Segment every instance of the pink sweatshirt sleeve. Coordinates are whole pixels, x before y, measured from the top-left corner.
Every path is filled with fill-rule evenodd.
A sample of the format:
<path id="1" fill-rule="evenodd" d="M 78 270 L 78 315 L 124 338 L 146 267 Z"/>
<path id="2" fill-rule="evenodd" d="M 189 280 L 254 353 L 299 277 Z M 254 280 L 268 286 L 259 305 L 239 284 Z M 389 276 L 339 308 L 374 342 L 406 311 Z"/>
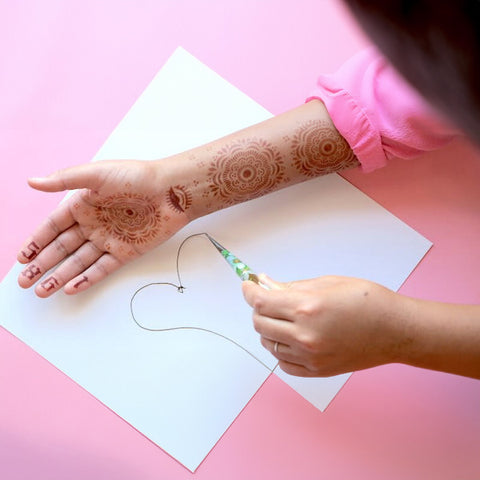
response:
<path id="1" fill-rule="evenodd" d="M 337 129 L 350 145 L 360 162 L 364 171 L 368 172 L 384 166 L 391 157 L 409 159 L 428 151 L 434 150 L 444 146 L 456 136 L 460 135 L 460 131 L 447 123 L 413 90 L 373 47 L 360 52 L 348 61 L 334 75 L 323 75 L 319 77 L 316 89 L 307 100 L 320 99 L 325 105 Z"/>

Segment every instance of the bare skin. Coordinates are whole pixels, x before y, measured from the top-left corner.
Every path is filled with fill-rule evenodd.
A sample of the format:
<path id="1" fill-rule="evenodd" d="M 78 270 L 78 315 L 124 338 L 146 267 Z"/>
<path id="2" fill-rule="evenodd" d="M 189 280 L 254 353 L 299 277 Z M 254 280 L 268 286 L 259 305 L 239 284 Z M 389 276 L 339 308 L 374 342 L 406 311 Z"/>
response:
<path id="1" fill-rule="evenodd" d="M 400 295 L 375 283 L 353 278 L 331 276 L 283 284 L 261 275 L 261 281 L 272 289 L 268 291 L 252 282 L 244 282 L 243 291 L 246 301 L 252 306 L 254 327 L 261 336 L 262 345 L 278 359 L 281 368 L 289 374 L 308 377 L 329 376 L 389 363 L 403 363 L 419 367 L 448 372 L 480 379 L 480 306 L 445 304 L 420 300 Z"/>
<path id="2" fill-rule="evenodd" d="M 37 296 L 47 297 L 63 289 L 66 294 L 75 294 L 90 288 L 120 267 L 159 245 L 191 221 L 210 213 L 321 175 L 358 166 L 358 160 L 335 128 L 323 104 L 313 101 L 284 114 L 190 151 L 157 161 L 105 161 L 64 169 L 44 178 L 31 178 L 28 183 L 34 188 L 46 192 L 75 190 L 25 241 L 18 254 L 18 261 L 26 265 L 17 280 L 24 289 L 34 286 Z M 371 282 L 345 277 L 322 277 L 317 279 L 281 284 L 265 277 L 272 289 L 267 291 L 251 282 L 244 282 L 243 290 L 246 301 L 252 306 L 254 326 L 261 336 L 262 344 L 279 359 L 281 368 L 296 376 L 327 376 L 393 362 L 398 362 L 480 378 L 480 307 L 425 302 L 402 296 Z"/>
<path id="3" fill-rule="evenodd" d="M 18 280 L 21 287 L 28 288 L 36 284 L 35 291 L 38 296 L 47 297 L 62 289 L 68 294 L 74 294 L 85 290 L 103 279 L 118 268 L 159 245 L 192 220 L 207 214 L 263 195 L 322 174 L 359 165 L 356 157 L 335 128 L 321 102 L 312 101 L 289 112 L 206 145 L 159 161 L 105 161 L 64 169 L 44 178 L 28 179 L 33 188 L 47 192 L 77 190 L 74 194 L 63 202 L 33 233 L 25 242 L 18 255 L 18 261 L 26 265 Z M 48 278 L 40 280 L 43 274 L 53 268 Z"/>

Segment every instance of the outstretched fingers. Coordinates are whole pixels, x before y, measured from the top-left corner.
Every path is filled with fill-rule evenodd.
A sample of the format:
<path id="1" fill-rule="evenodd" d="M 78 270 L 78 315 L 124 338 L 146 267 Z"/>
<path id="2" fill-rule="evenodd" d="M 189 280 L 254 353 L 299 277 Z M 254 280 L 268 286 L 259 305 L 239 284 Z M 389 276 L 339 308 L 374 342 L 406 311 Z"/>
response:
<path id="1" fill-rule="evenodd" d="M 17 260 L 21 263 L 25 264 L 30 262 L 39 255 L 39 253 L 63 232 L 72 227 L 76 222 L 70 210 L 62 203 L 56 210 L 39 225 L 32 235 L 24 242 L 17 255 Z"/>
<path id="2" fill-rule="evenodd" d="M 78 293 L 85 290 L 103 279 L 122 265 L 120 261 L 111 254 L 100 252 L 90 241 L 82 246 L 78 253 L 68 258 L 65 262 L 52 272 L 35 287 L 35 293 L 42 298 L 47 298 L 64 287 L 65 293 L 70 294 Z"/>
<path id="3" fill-rule="evenodd" d="M 75 224 L 64 232 L 57 236 L 47 245 L 42 249 L 22 271 L 19 276 L 18 281 L 19 285 L 23 288 L 29 288 L 45 273 L 57 265 L 73 253 L 73 258 L 78 259 L 79 264 L 83 261 L 78 253 L 80 247 L 84 244 L 86 240 L 79 226 Z M 91 264 L 95 259 L 90 261 Z"/>
<path id="4" fill-rule="evenodd" d="M 64 290 L 65 294 L 75 294 L 81 292 L 98 283 L 123 265 L 123 263 L 119 259 L 110 254 L 105 253 L 94 263 L 86 270 L 71 280 L 65 285 Z"/>

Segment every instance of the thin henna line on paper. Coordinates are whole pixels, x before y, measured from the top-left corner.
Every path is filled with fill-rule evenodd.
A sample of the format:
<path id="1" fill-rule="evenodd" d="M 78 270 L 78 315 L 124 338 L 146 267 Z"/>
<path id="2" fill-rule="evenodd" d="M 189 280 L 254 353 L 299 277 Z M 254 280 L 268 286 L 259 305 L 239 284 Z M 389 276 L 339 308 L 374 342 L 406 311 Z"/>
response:
<path id="1" fill-rule="evenodd" d="M 143 290 L 149 287 L 166 285 L 171 286 L 176 288 L 178 293 L 183 293 L 186 288 L 182 283 L 179 268 L 179 261 L 182 248 L 187 241 L 194 237 L 203 236 L 208 236 L 207 232 L 203 232 L 190 235 L 184 239 L 177 250 L 176 263 L 176 270 L 178 281 L 178 285 L 170 282 L 153 282 L 143 285 L 134 292 L 130 300 L 130 311 L 133 320 L 138 327 L 146 331 L 153 332 L 164 332 L 184 330 L 191 330 L 214 334 L 215 335 L 226 340 L 241 349 L 271 372 L 274 370 L 268 366 L 256 356 L 236 341 L 222 334 L 212 330 L 200 327 L 181 326 L 177 327 L 159 328 L 152 328 L 142 325 L 137 319 L 134 313 L 133 303 L 136 296 Z"/>

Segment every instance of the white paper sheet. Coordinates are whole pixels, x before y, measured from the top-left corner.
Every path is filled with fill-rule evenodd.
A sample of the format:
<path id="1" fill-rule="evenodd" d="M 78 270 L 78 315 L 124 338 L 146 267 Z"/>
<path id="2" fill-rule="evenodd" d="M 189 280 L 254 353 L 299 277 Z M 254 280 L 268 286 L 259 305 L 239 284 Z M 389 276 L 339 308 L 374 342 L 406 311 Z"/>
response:
<path id="1" fill-rule="evenodd" d="M 133 304 L 137 318 L 145 326 L 157 328 L 179 325 L 211 329 L 236 341 L 243 349 L 219 336 L 195 330 L 164 332 L 146 332 L 135 325 L 130 316 L 129 301 L 134 291 L 143 284 L 154 281 L 177 282 L 175 267 L 176 251 L 182 240 L 191 233 L 207 231 L 257 271 L 263 271 L 281 281 L 335 274 L 364 277 L 397 290 L 430 247 L 429 242 L 337 175 L 329 175 L 196 220 L 159 248 L 118 272 L 96 287 L 76 297 L 67 297 L 60 293 L 46 300 L 37 299 L 32 292 L 20 289 L 15 281 L 22 266 L 15 266 L 0 286 L 0 323 L 193 472 L 276 366 L 275 359 L 262 348 L 251 324 L 251 313 L 242 296 L 238 279 L 208 241 L 202 238 L 195 238 L 185 245 L 181 259 L 182 282 L 188 288 L 182 295 L 171 287 L 152 287 L 140 293 Z M 95 160 L 110 158 L 160 158 L 209 141 L 270 117 L 269 113 L 182 49 L 178 48 L 96 155 Z M 348 375 L 327 379 L 297 379 L 279 372 L 280 377 L 318 408 L 324 409 L 347 379 Z"/>

